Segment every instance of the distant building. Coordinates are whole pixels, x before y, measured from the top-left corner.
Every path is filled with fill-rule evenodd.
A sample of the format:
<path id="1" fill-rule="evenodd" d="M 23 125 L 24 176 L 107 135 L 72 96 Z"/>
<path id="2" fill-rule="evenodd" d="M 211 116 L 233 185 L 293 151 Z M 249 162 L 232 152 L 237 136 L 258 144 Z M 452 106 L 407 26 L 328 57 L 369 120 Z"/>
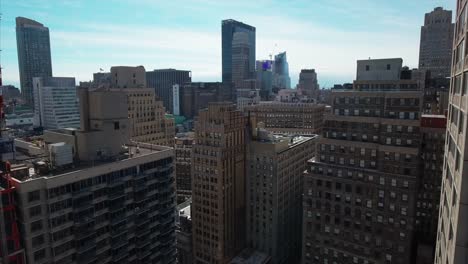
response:
<path id="1" fill-rule="evenodd" d="M 291 82 L 289 74 L 289 65 L 287 61 L 286 51 L 275 55 L 274 60 L 274 65 L 273 70 L 274 74 L 273 79 L 273 86 L 276 90 L 285 89 L 290 89 L 291 87 Z"/>
<path id="2" fill-rule="evenodd" d="M 128 111 L 128 116 L 131 126 L 131 139 L 137 142 L 149 143 L 157 145 L 174 146 L 175 128 L 174 119 L 166 117 L 163 103 L 155 94 L 154 89 L 146 87 L 146 76 L 145 68 L 142 66 L 133 67 L 129 66 L 112 66 L 110 73 L 100 73 L 94 74 L 95 79 L 92 84 L 86 84 L 96 90 L 111 91 L 117 91 L 126 94 L 129 106 Z"/>
<path id="3" fill-rule="evenodd" d="M 33 77 L 52 77 L 52 72 L 51 53 L 50 44 L 49 29 L 39 22 L 23 17 L 16 17 L 16 35 L 18 55 L 18 61 L 20 78 L 20 82 L 23 99 L 28 106 L 32 107 L 34 106 L 33 83 Z"/>
<path id="4" fill-rule="evenodd" d="M 3 85 L 5 86 L 0 86 L 0 90 L 1 94 L 2 95 L 5 102 L 8 102 L 12 100 L 18 99 L 21 97 L 21 93 L 19 89 L 12 85 Z"/>
<path id="5" fill-rule="evenodd" d="M 270 102 L 262 102 L 257 105 L 245 108 L 244 110 L 250 117 L 255 118 L 257 123 L 263 123 L 266 130 L 276 133 L 306 135 L 321 134 L 326 106 L 322 104 L 306 103 L 292 103 Z"/>
<path id="6" fill-rule="evenodd" d="M 191 197 L 192 193 L 192 174 L 191 176 L 192 162 L 191 158 L 192 152 L 192 147 L 194 143 L 194 139 L 192 133 L 187 133 L 182 137 L 177 137 L 175 140 L 176 166 L 176 180 L 177 192 L 178 204 L 186 200 Z"/>
<path id="7" fill-rule="evenodd" d="M 194 263 L 227 263 L 244 249 L 246 240 L 245 227 L 246 223 L 245 178 L 245 152 L 246 146 L 245 129 L 248 122 L 241 112 L 237 110 L 234 104 L 226 102 L 222 103 L 210 103 L 207 109 L 200 111 L 195 127 L 195 142 L 193 146 L 192 163 L 192 210 Z"/>
<path id="8" fill-rule="evenodd" d="M 401 80 L 400 75 L 401 73 L 403 60 L 400 58 L 394 58 L 390 59 L 379 59 L 357 60 L 357 72 L 356 81 L 388 81 Z"/>
<path id="9" fill-rule="evenodd" d="M 34 94 L 34 126 L 46 129 L 79 128 L 80 122 L 80 117 L 78 109 L 78 102 L 76 92 L 75 78 L 65 77 L 37 77 L 33 78 Z"/>
<path id="10" fill-rule="evenodd" d="M 310 136 L 288 136 L 276 135 L 263 129 L 254 128 L 253 139 L 248 144 L 246 169 L 247 173 L 246 181 L 247 189 L 247 246 L 270 255 L 272 264 L 287 263 L 298 263 L 300 258 L 302 234 L 301 230 L 302 216 L 303 173 L 307 166 L 307 161 L 313 158 L 315 153 L 316 135 Z"/>
<path id="11" fill-rule="evenodd" d="M 231 264 L 268 264 L 272 263 L 271 261 L 271 257 L 264 253 L 251 249 L 246 248 L 248 249 L 245 249 L 233 259 L 228 263 Z"/>
<path id="12" fill-rule="evenodd" d="M 318 100 L 319 96 L 319 86 L 315 69 L 302 69 L 299 76 L 299 82 L 297 88 L 298 90 L 302 90 L 302 93 L 312 99 L 317 100 Z"/>
<path id="13" fill-rule="evenodd" d="M 233 68 L 233 60 L 232 62 L 234 51 L 234 35 L 237 33 L 247 33 L 247 44 L 249 51 L 248 58 L 248 62 L 245 68 L 249 75 L 248 79 L 253 78 L 255 70 L 255 65 L 256 37 L 256 31 L 255 27 L 251 26 L 232 19 L 222 20 L 222 82 L 229 85 L 234 81 L 233 76 L 234 69 Z"/>
<path id="14" fill-rule="evenodd" d="M 244 80 L 251 79 L 252 77 L 252 70 L 250 67 L 249 62 L 251 50 L 249 36 L 248 32 L 234 32 L 232 39 L 232 67 L 231 65 L 232 73 L 232 81 L 236 90 L 242 88 Z"/>
<path id="15" fill-rule="evenodd" d="M 23 113 L 21 114 L 7 114 L 6 117 L 6 126 L 10 128 L 13 127 L 33 127 L 34 113 Z"/>
<path id="16" fill-rule="evenodd" d="M 242 111 L 244 108 L 250 106 L 258 104 L 260 101 L 260 93 L 259 89 L 255 88 L 257 83 L 255 79 L 250 79 L 252 80 L 244 80 L 241 85 L 242 85 L 241 88 L 237 88 L 236 91 L 236 104 L 238 109 Z"/>
<path id="17" fill-rule="evenodd" d="M 450 76 L 451 68 L 452 49 L 454 32 L 455 27 L 452 21 L 452 11 L 443 9 L 442 7 L 437 7 L 431 12 L 425 14 L 424 24 L 421 28 L 421 32 L 419 56 L 419 69 L 429 71 L 431 78 L 445 78 Z"/>
<path id="18" fill-rule="evenodd" d="M 257 87 L 260 91 L 260 96 L 262 101 L 269 101 L 272 99 L 273 91 L 273 73 L 272 69 L 273 65 L 273 61 L 269 60 L 264 60 L 260 61 L 256 61 L 257 82 Z"/>
<path id="19" fill-rule="evenodd" d="M 231 86 L 223 83 L 217 82 L 191 82 L 193 83 L 186 84 L 181 87 L 179 91 L 180 101 L 181 115 L 185 116 L 188 119 L 192 119 L 198 115 L 199 110 L 206 108 L 210 102 L 218 102 L 225 101 L 231 98 Z"/>
<path id="20" fill-rule="evenodd" d="M 158 97 L 162 99 L 164 106 L 169 113 L 173 113 L 174 109 L 173 108 L 173 85 L 177 84 L 181 86 L 192 81 L 191 76 L 191 71 L 171 69 L 157 69 L 159 70 L 147 71 L 146 74 L 146 87 L 155 89 L 155 92 Z"/>

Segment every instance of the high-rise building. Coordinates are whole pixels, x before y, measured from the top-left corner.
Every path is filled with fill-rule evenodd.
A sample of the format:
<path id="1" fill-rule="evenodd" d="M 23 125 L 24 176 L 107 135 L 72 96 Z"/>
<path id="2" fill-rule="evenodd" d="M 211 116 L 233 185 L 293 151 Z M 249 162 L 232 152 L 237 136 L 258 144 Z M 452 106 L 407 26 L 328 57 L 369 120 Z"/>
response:
<path id="1" fill-rule="evenodd" d="M 393 58 L 389 59 L 379 59 L 357 60 L 357 70 L 356 81 L 393 81 L 403 79 L 401 76 L 402 66 L 403 60 L 400 58 Z"/>
<path id="2" fill-rule="evenodd" d="M 232 73 L 232 81 L 234 85 L 234 89 L 239 89 L 243 87 L 244 80 L 250 79 L 252 77 L 251 73 L 251 69 L 249 63 L 251 50 L 249 37 L 249 33 L 245 32 L 234 32 L 232 39 L 232 67 L 231 65 Z"/>
<path id="3" fill-rule="evenodd" d="M 192 230 L 191 207 L 191 200 L 187 200 L 187 201 L 177 206 L 179 213 L 176 232 L 177 250 L 177 264 L 193 264 L 193 245 Z"/>
<path id="4" fill-rule="evenodd" d="M 179 94 L 180 98 L 180 102 L 181 114 L 188 119 L 192 119 L 197 116 L 200 109 L 207 108 L 210 102 L 221 102 L 231 100 L 233 97 L 231 89 L 231 85 L 219 82 L 192 82 L 181 87 Z"/>
<path id="5" fill-rule="evenodd" d="M 34 106 L 33 83 L 33 77 L 52 77 L 52 72 L 51 53 L 50 44 L 49 29 L 39 22 L 23 17 L 16 17 L 16 34 L 20 80 L 21 90 L 23 98 L 26 104 L 32 107 Z"/>
<path id="6" fill-rule="evenodd" d="M 302 90 L 302 93 L 312 99 L 317 100 L 318 100 L 319 94 L 319 86 L 315 69 L 302 69 L 299 76 L 299 82 L 297 88 L 298 89 Z"/>
<path id="7" fill-rule="evenodd" d="M 283 263 L 296 263 L 300 260 L 302 235 L 301 234 L 302 212 L 303 173 L 307 166 L 307 161 L 313 157 L 315 152 L 315 140 L 317 136 L 287 136 L 277 135 L 262 129 L 255 129 L 253 139 L 248 145 L 246 166 L 247 170 L 246 182 L 247 186 L 247 246 L 270 255 L 272 264 Z"/>
<path id="8" fill-rule="evenodd" d="M 281 53 L 275 55 L 274 60 L 273 70 L 274 74 L 273 79 L 273 86 L 276 90 L 283 89 L 290 89 L 291 87 L 291 81 L 289 75 L 289 65 L 287 61 L 286 51 Z"/>
<path id="9" fill-rule="evenodd" d="M 191 166 L 192 162 L 191 158 L 192 152 L 192 146 L 194 143 L 193 133 L 188 133 L 184 136 L 175 138 L 176 168 L 176 180 L 177 192 L 178 204 L 186 200 L 191 197 L 192 193 L 192 185 Z"/>
<path id="10" fill-rule="evenodd" d="M 34 126 L 46 129 L 79 128 L 80 124 L 80 117 L 78 107 L 78 102 L 76 92 L 75 78 L 65 77 L 33 77 L 34 111 Z"/>
<path id="11" fill-rule="evenodd" d="M 272 71 L 273 61 L 269 60 L 263 60 L 261 61 L 257 61 L 256 63 L 257 81 L 257 87 L 260 91 L 260 96 L 262 101 L 270 101 L 273 94 L 273 89 L 272 91 L 273 85 L 273 73 Z"/>
<path id="12" fill-rule="evenodd" d="M 159 70 L 147 71 L 146 74 L 146 87 L 155 89 L 156 95 L 162 99 L 164 106 L 168 112 L 173 113 L 174 110 L 173 105 L 174 100 L 173 96 L 174 94 L 173 89 L 174 85 L 178 84 L 180 86 L 191 82 L 191 71 L 171 69 L 157 69 Z"/>
<path id="13" fill-rule="evenodd" d="M 468 183 L 465 179 L 468 172 L 467 165 L 466 145 L 467 133 L 467 114 L 468 106 L 464 103 L 468 92 L 468 72 L 464 66 L 466 40 L 467 38 L 467 0 L 457 1 L 456 22 L 456 27 L 453 45 L 453 52 L 451 76 L 451 85 L 449 93 L 449 110 L 447 124 L 447 131 L 446 135 L 443 179 L 441 187 L 441 192 L 435 261 L 436 264 L 458 264 L 465 263 L 468 255 Z"/>
<path id="14" fill-rule="evenodd" d="M 442 115 L 421 115 L 421 151 L 420 178 L 418 182 L 418 196 L 416 202 L 416 206 L 415 239 L 417 251 L 417 255 L 416 264 L 430 264 L 434 263 L 434 257 L 437 232 L 437 227 L 439 212 L 440 192 L 443 174 L 443 168 L 444 152 L 442 151 L 445 147 L 446 121 L 446 116 Z"/>
<path id="15" fill-rule="evenodd" d="M 231 103 L 212 103 L 208 105 L 208 109 L 201 110 L 195 125 L 195 143 L 192 151 L 192 210 L 194 263 L 226 263 L 238 254 L 245 246 L 245 227 L 246 221 L 245 206 L 245 155 L 246 141 L 245 137 L 246 119 L 240 111 L 236 110 L 236 106 Z"/>
<path id="16" fill-rule="evenodd" d="M 256 32 L 256 28 L 238 21 L 232 19 L 222 20 L 222 82 L 228 84 L 233 83 L 233 53 L 234 35 L 241 32 L 245 33 L 249 36 L 247 38 L 249 50 L 248 66 L 249 78 L 253 78 L 255 70 Z"/>
<path id="17" fill-rule="evenodd" d="M 454 32 L 454 25 L 452 22 L 452 11 L 445 10 L 441 7 L 437 7 L 431 12 L 425 14 L 424 24 L 421 28 L 421 32 L 419 56 L 419 69 L 429 71 L 431 78 L 445 78 L 450 76 L 451 68 L 452 49 Z"/>
<path id="18" fill-rule="evenodd" d="M 414 263 L 413 241 L 415 226 L 417 193 L 420 171 L 420 114 L 422 107 L 422 92 L 418 90 L 418 82 L 413 80 L 385 79 L 396 77 L 397 73 L 388 74 L 377 67 L 377 73 L 369 75 L 372 80 L 359 80 L 355 81 L 353 90 L 332 90 L 332 114 L 326 116 L 323 131 L 323 137 L 318 144 L 316 159 L 310 162 L 310 167 L 305 174 L 303 213 L 303 263 L 329 262 L 346 263 Z M 371 61 L 366 65 L 373 66 L 389 64 L 391 72 L 392 64 L 380 60 L 375 63 Z"/>
<path id="19" fill-rule="evenodd" d="M 292 103 L 270 102 L 262 102 L 254 106 L 247 107 L 243 110 L 251 116 L 255 118 L 257 122 L 262 122 L 267 130 L 275 133 L 309 135 L 321 134 L 323 126 L 324 115 L 326 111 L 326 106 L 322 104 L 306 103 Z"/>
<path id="20" fill-rule="evenodd" d="M 78 89 L 82 125 L 80 130 L 63 130 L 45 131 L 43 145 L 47 146 L 48 155 L 43 155 L 38 161 L 37 156 L 12 161 L 11 181 L 15 187 L 13 191 L 17 200 L 18 221 L 20 226 L 18 235 L 24 243 L 26 263 L 155 263 L 175 263 L 175 217 L 174 152 L 172 148 L 139 143 L 135 144 L 130 141 L 127 98 L 125 94 L 118 92 L 90 91 L 86 89 Z"/>

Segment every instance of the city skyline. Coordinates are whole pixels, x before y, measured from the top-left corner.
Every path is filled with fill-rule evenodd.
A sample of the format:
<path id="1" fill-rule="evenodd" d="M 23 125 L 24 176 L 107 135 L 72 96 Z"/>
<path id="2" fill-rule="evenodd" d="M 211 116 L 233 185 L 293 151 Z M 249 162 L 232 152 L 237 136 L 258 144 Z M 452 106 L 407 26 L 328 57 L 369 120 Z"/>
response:
<path id="1" fill-rule="evenodd" d="M 409 3 L 402 1 L 364 1 L 358 6 L 341 0 L 308 2 L 302 0 L 290 6 L 277 1 L 261 1 L 254 7 L 249 6 L 249 10 L 241 9 L 246 2 L 220 3 L 211 0 L 186 2 L 182 5 L 176 1 L 166 2 L 141 0 L 139 6 L 125 0 L 114 1 L 112 5 L 100 3 L 87 4 L 87 1 L 59 1 L 55 3 L 30 0 L 3 3 L 2 38 L 2 62 L 4 83 L 19 86 L 19 80 L 14 22 L 15 17 L 22 16 L 37 20 L 50 28 L 52 58 L 54 65 L 54 73 L 58 76 L 75 76 L 78 82 L 92 80 L 92 72 L 98 72 L 100 68 L 108 68 L 112 65 L 143 65 L 149 70 L 163 68 L 175 68 L 193 71 L 193 81 L 221 81 L 221 20 L 231 18 L 248 24 L 257 28 L 256 60 L 268 59 L 270 54 L 286 51 L 290 65 L 291 84 L 294 88 L 297 83 L 300 70 L 304 68 L 316 68 L 321 87 L 329 87 L 336 83 L 351 82 L 355 73 L 355 63 L 357 59 L 392 57 L 402 57 L 410 68 L 418 67 L 419 30 L 424 22 L 423 15 L 438 6 L 451 10 L 455 9 L 455 1 L 413 1 Z M 173 15 L 175 7 L 182 16 Z"/>

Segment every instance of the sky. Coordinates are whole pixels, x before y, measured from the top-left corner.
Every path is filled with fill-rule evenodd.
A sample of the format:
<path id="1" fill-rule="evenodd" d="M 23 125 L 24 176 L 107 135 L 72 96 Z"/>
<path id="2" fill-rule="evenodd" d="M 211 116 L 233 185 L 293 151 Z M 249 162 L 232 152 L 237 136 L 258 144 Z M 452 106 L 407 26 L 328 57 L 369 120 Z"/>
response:
<path id="1" fill-rule="evenodd" d="M 147 70 L 166 68 L 192 70 L 192 81 L 221 81 L 221 20 L 231 18 L 256 27 L 256 60 L 268 59 L 270 54 L 286 51 L 292 86 L 296 86 L 300 70 L 306 68 L 316 69 L 321 87 L 330 87 L 336 83 L 353 82 L 356 70 L 356 59 L 402 57 L 404 65 L 414 68 L 418 66 L 420 29 L 424 21 L 424 14 L 439 6 L 455 11 L 456 0 L 248 0 L 108 0 L 104 1 L 88 0 L 0 0 L 2 16 L 0 42 L 2 51 L 1 60 L 4 84 L 13 84 L 19 87 L 19 80 L 15 28 L 15 17 L 21 16 L 33 19 L 44 24 L 50 31 L 53 75 L 60 77 L 75 77 L 77 82 L 91 80 L 93 72 L 99 72 L 100 67 L 108 72 L 111 66 L 123 65 L 128 66 L 144 65 Z"/>

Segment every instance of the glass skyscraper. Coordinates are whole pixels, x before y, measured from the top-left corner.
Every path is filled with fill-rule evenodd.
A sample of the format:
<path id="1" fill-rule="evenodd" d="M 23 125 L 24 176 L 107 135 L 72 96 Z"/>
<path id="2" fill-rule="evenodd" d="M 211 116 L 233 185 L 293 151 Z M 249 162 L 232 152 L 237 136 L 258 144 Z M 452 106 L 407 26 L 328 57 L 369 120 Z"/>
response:
<path id="1" fill-rule="evenodd" d="M 21 91 L 26 104 L 33 107 L 33 77 L 52 77 L 52 69 L 50 43 L 49 29 L 39 22 L 23 17 L 16 17 L 16 31 L 18 55 L 18 59 L 20 78 Z"/>
<path id="2" fill-rule="evenodd" d="M 251 76 L 248 77 L 253 79 L 255 71 L 255 47 L 256 31 L 255 27 L 230 19 L 222 21 L 222 81 L 225 83 L 232 83 L 233 80 L 232 75 L 232 44 L 234 33 L 239 32 L 245 32 L 248 34 L 249 40 L 248 39 L 250 51 L 249 58 L 249 72 Z"/>

